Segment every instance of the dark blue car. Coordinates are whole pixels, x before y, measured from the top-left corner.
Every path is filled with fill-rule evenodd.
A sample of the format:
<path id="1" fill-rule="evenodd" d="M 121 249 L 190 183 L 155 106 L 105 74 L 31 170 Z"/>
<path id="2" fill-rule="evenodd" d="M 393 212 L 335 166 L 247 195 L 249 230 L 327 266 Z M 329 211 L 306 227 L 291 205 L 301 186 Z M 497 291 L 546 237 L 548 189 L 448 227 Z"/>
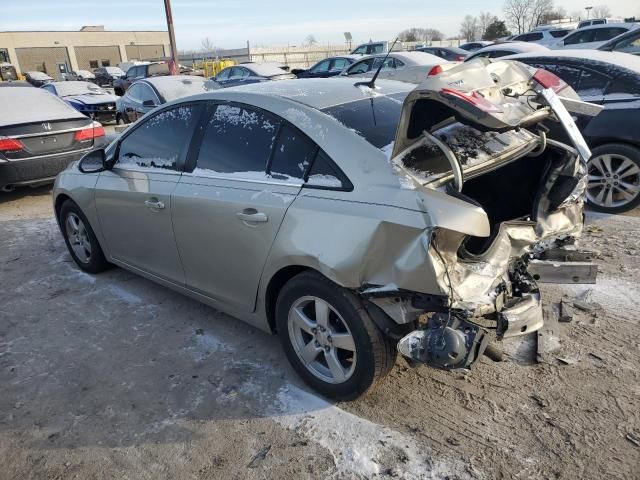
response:
<path id="1" fill-rule="evenodd" d="M 246 63 L 225 68 L 217 75 L 210 79 L 216 82 L 219 86 L 224 88 L 234 86 L 275 80 L 296 79 L 295 75 L 288 72 L 277 65 L 272 63 Z"/>
<path id="2" fill-rule="evenodd" d="M 82 81 L 68 81 L 64 82 L 52 82 L 40 87 L 59 97 L 74 108 L 88 117 L 100 121 L 115 121 L 116 115 L 116 101 L 118 97 L 109 93 L 105 90 L 93 83 Z"/>
<path id="3" fill-rule="evenodd" d="M 344 55 L 342 56 L 332 57 L 322 60 L 306 70 L 294 70 L 293 73 L 295 73 L 298 78 L 326 78 L 339 75 L 345 68 L 349 66 L 357 60 L 361 59 L 362 55 Z"/>

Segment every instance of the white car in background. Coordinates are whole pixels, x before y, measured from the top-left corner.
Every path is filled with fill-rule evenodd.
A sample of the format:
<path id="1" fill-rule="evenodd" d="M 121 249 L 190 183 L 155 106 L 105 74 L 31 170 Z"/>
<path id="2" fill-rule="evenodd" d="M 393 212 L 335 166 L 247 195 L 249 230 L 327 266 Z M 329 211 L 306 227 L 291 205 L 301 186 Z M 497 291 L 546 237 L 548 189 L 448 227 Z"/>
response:
<path id="1" fill-rule="evenodd" d="M 547 46 L 557 44 L 559 40 L 567 36 L 575 30 L 574 28 L 564 27 L 562 28 L 558 27 L 553 29 L 547 29 L 547 28 L 538 30 L 536 29 L 530 32 L 515 36 L 510 40 L 520 42 L 525 42 Z"/>
<path id="2" fill-rule="evenodd" d="M 623 18 L 595 18 L 593 19 L 586 20 L 579 22 L 577 27 L 579 29 L 590 26 L 614 23 L 623 23 Z"/>
<path id="3" fill-rule="evenodd" d="M 565 37 L 549 47 L 553 49 L 596 49 L 603 45 L 610 40 L 615 37 L 640 27 L 640 23 L 606 23 L 608 24 L 597 25 L 580 28 Z"/>
<path id="4" fill-rule="evenodd" d="M 339 76 L 346 76 L 370 78 L 375 74 L 381 62 L 385 61 L 378 78 L 396 80 L 411 83 L 420 83 L 427 79 L 428 76 L 436 74 L 456 65 L 458 62 L 449 62 L 441 58 L 431 54 L 417 51 L 411 52 L 393 52 L 388 55 L 384 54 L 367 56 L 354 63 L 343 71 Z"/>
<path id="5" fill-rule="evenodd" d="M 484 57 L 485 58 L 496 58 L 523 53 L 548 52 L 551 50 L 550 49 L 540 44 L 515 41 L 493 44 L 481 49 L 468 56 L 464 61 L 468 62 L 476 58 Z"/>

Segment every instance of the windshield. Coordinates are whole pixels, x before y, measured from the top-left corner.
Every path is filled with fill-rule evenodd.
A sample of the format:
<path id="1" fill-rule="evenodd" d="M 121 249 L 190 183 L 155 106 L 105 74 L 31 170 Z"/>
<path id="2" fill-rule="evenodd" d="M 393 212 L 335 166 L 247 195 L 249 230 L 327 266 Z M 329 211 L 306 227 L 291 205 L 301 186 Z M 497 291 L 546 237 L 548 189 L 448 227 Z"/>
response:
<path id="1" fill-rule="evenodd" d="M 377 148 L 382 148 L 390 144 L 394 140 L 402 109 L 403 102 L 409 92 L 402 92 L 389 95 L 380 95 L 326 108 L 321 110 L 337 120 L 348 128 L 353 130 Z"/>
<path id="2" fill-rule="evenodd" d="M 123 76 L 125 75 L 124 71 L 117 67 L 105 67 L 107 72 L 110 74 L 115 75 L 119 75 Z"/>
<path id="3" fill-rule="evenodd" d="M 57 94 L 62 97 L 76 95 L 100 95 L 107 94 L 108 92 L 94 84 L 89 82 L 79 82 L 72 81 L 68 82 L 62 82 L 55 85 Z"/>

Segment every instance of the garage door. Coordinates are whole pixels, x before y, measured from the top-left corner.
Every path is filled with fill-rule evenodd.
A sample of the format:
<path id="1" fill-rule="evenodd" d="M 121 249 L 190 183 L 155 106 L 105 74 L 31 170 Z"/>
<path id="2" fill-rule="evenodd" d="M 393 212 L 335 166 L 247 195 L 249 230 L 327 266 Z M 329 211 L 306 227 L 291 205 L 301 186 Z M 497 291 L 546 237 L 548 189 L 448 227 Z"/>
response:
<path id="1" fill-rule="evenodd" d="M 163 59 L 165 56 L 164 49 L 163 45 L 126 45 L 126 51 L 128 60 L 156 60 Z"/>
<path id="2" fill-rule="evenodd" d="M 98 67 L 107 66 L 115 66 L 122 61 L 118 45 L 114 46 L 89 46 L 75 47 L 75 52 L 78 65 L 78 69 L 90 70 L 91 71 Z"/>
<path id="3" fill-rule="evenodd" d="M 46 73 L 56 79 L 60 79 L 57 63 L 64 63 L 70 70 L 70 63 L 66 47 L 33 47 L 29 48 L 16 48 L 16 54 L 21 72 L 32 71 L 41 71 Z"/>

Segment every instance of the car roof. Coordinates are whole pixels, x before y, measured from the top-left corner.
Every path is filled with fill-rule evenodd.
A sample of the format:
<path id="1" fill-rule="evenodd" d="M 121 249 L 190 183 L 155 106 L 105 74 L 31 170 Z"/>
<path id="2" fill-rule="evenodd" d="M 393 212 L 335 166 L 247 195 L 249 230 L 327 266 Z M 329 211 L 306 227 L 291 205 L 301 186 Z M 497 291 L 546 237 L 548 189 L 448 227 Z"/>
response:
<path id="1" fill-rule="evenodd" d="M 346 77 L 324 79 L 296 79 L 257 83 L 227 88 L 215 91 L 220 93 L 229 92 L 245 92 L 285 98 L 318 110 L 376 96 L 407 92 L 411 91 L 416 85 L 402 82 L 387 80 L 377 80 L 374 91 L 367 87 L 355 86 L 357 79 Z"/>
<path id="2" fill-rule="evenodd" d="M 493 44 L 478 50 L 471 55 L 475 55 L 482 52 L 492 51 L 507 50 L 511 50 L 521 52 L 528 52 L 549 51 L 549 49 L 542 45 L 530 42 L 518 41 L 511 42 L 505 42 Z"/>
<path id="3" fill-rule="evenodd" d="M 44 78 L 52 78 L 47 74 L 43 72 L 37 71 L 28 71 L 24 73 L 27 74 L 32 77 L 37 78 L 37 77 Z"/>
<path id="4" fill-rule="evenodd" d="M 550 58 L 559 58 L 576 59 L 586 64 L 588 61 L 595 62 L 612 64 L 635 72 L 640 73 L 640 57 L 626 53 L 594 50 L 570 49 L 562 50 L 549 50 L 548 52 L 530 53 L 512 55 L 502 58 L 508 60 L 515 60 L 534 57 L 535 58 L 545 57 Z"/>
<path id="5" fill-rule="evenodd" d="M 255 74 L 261 76 L 268 77 L 278 75 L 288 74 L 288 72 L 277 66 L 273 63 L 243 63 L 234 67 L 242 67 L 246 68 Z"/>
<path id="6" fill-rule="evenodd" d="M 173 76 L 168 76 L 150 77 L 136 81 L 133 85 L 141 83 L 145 83 L 151 85 L 166 101 L 170 101 L 179 98 L 204 92 L 208 90 L 214 90 L 219 87 L 215 82 L 203 77 L 191 75 L 177 75 Z M 211 88 L 205 88 L 204 84 L 209 84 Z"/>
<path id="7" fill-rule="evenodd" d="M 579 32 L 595 29 L 599 29 L 615 27 L 624 27 L 630 29 L 634 29 L 640 27 L 640 23 L 627 23 L 621 22 L 623 23 L 609 23 L 593 25 L 586 26 L 578 29 L 569 35 Z"/>
<path id="8" fill-rule="evenodd" d="M 436 63 L 443 63 L 445 60 L 430 53 L 418 51 L 404 52 L 400 51 L 396 52 L 389 52 L 389 57 L 397 58 L 407 63 L 415 65 L 428 65 Z M 387 53 L 379 53 L 381 54 L 376 54 L 360 57 L 360 61 L 372 58 L 383 58 L 387 56 Z"/>

